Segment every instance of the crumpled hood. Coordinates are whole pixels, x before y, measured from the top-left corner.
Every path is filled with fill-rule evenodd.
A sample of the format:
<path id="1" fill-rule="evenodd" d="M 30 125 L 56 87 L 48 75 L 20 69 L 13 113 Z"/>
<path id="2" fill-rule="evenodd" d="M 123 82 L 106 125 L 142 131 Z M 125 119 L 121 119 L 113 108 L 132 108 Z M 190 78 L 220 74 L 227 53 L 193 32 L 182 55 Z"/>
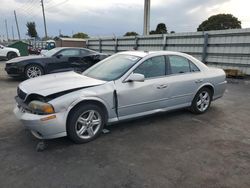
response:
<path id="1" fill-rule="evenodd" d="M 51 74 L 35 78 L 30 79 L 23 82 L 19 85 L 19 88 L 23 91 L 28 94 L 35 93 L 33 94 L 38 94 L 43 96 L 47 96 L 56 93 L 73 89 L 81 88 L 99 85 L 106 83 L 106 81 L 99 80 L 81 75 L 72 71 L 68 72 L 65 72 L 61 73 Z"/>

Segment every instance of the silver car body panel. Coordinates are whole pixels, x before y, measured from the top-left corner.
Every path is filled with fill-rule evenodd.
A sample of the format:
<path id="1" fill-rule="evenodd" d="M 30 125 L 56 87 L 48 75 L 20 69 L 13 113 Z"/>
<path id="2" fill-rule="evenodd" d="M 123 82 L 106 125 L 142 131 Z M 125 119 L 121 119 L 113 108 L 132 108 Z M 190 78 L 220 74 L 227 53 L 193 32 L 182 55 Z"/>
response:
<path id="1" fill-rule="evenodd" d="M 88 87 L 103 84 L 107 82 L 87 77 L 80 74 L 78 74 L 72 71 L 68 71 L 70 72 L 65 72 L 53 74 L 45 75 L 41 77 L 39 77 L 22 82 L 19 86 L 24 92 L 29 93 L 36 93 L 43 96 L 47 96 L 56 93 L 67 90 L 78 88 Z"/>
<path id="2" fill-rule="evenodd" d="M 110 124 L 123 120 L 139 117 L 151 114 L 190 106 L 193 99 L 198 90 L 205 86 L 209 86 L 213 88 L 214 92 L 213 98 L 214 100 L 222 96 L 226 88 L 225 74 L 223 70 L 216 68 L 209 68 L 201 62 L 189 55 L 177 52 L 159 51 L 161 52 L 140 52 L 134 51 L 130 52 L 123 52 L 119 53 L 138 56 L 142 58 L 120 78 L 114 81 L 104 81 L 91 78 L 72 72 L 59 73 L 43 76 L 25 81 L 20 84 L 19 88 L 29 95 L 32 94 L 37 94 L 45 97 L 49 95 L 73 89 L 73 91 L 60 96 L 49 101 L 50 104 L 54 107 L 56 118 L 42 123 L 40 119 L 49 115 L 37 115 L 26 112 L 16 106 L 14 112 L 18 118 L 24 123 L 24 125 L 34 132 L 39 132 L 40 137 L 44 139 L 56 138 L 57 137 L 66 136 L 66 125 L 67 119 L 71 111 L 76 105 L 80 105 L 90 101 L 95 101 L 104 106 L 107 112 L 107 123 Z M 126 78 L 142 63 L 149 58 L 161 55 L 178 55 L 186 58 L 193 62 L 200 70 L 199 72 L 193 72 L 159 77 L 147 79 L 143 82 L 125 82 Z"/>

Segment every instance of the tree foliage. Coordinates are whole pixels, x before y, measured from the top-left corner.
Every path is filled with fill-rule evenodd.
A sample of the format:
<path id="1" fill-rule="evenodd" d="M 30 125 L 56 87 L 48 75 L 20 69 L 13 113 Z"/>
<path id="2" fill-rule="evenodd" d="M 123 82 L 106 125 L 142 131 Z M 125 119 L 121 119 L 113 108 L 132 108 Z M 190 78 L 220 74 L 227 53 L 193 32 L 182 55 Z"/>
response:
<path id="1" fill-rule="evenodd" d="M 218 14 L 210 17 L 206 20 L 201 23 L 197 29 L 197 31 L 204 31 L 215 30 L 219 30 L 232 29 L 241 28 L 241 21 L 237 20 L 239 19 L 235 17 L 231 14 Z"/>
<path id="2" fill-rule="evenodd" d="M 59 38 L 70 38 L 70 36 L 61 34 L 60 33 Z"/>
<path id="3" fill-rule="evenodd" d="M 55 40 L 59 40 L 61 38 L 70 38 L 70 36 L 61 34 L 58 36 L 56 36 L 52 39 Z"/>
<path id="4" fill-rule="evenodd" d="M 127 32 L 123 35 L 126 36 L 137 36 L 139 34 L 137 32 L 131 31 L 132 32 Z"/>
<path id="5" fill-rule="evenodd" d="M 36 26 L 35 22 L 28 22 L 26 23 L 27 31 L 27 35 L 31 37 L 38 37 L 38 35 L 36 30 Z"/>
<path id="6" fill-rule="evenodd" d="M 88 34 L 81 32 L 79 32 L 75 34 L 71 37 L 76 38 L 89 38 Z"/>
<path id="7" fill-rule="evenodd" d="M 156 28 L 156 30 L 154 30 L 150 31 L 150 34 L 166 34 L 167 32 L 167 28 L 165 24 L 163 23 L 159 23 Z"/>
<path id="8" fill-rule="evenodd" d="M 167 29 L 165 24 L 163 23 L 159 23 L 156 28 L 156 32 L 159 34 L 166 34 L 167 33 Z"/>
<path id="9" fill-rule="evenodd" d="M 155 30 L 151 30 L 149 33 L 150 35 L 157 34 Z"/>

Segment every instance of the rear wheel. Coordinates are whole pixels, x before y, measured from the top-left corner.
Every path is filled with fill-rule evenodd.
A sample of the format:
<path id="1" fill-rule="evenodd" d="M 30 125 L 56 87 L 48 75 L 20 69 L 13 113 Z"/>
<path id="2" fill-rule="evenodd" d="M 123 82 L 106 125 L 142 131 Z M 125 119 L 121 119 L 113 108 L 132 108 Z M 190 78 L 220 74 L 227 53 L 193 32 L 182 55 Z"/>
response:
<path id="1" fill-rule="evenodd" d="M 38 65 L 32 64 L 33 65 L 28 65 L 25 70 L 25 76 L 27 79 L 34 78 L 40 76 L 44 74 L 44 71 L 42 67 Z"/>
<path id="2" fill-rule="evenodd" d="M 84 106 L 79 106 L 71 112 L 68 122 L 67 127 L 67 134 L 71 140 L 72 140 L 76 143 L 85 143 L 93 140 L 97 137 L 98 137 L 102 130 L 105 123 L 105 117 L 104 113 L 100 107 L 96 105 L 90 104 L 83 105 Z"/>
<path id="3" fill-rule="evenodd" d="M 212 97 L 212 93 L 210 89 L 206 88 L 203 88 L 199 90 L 195 96 L 192 102 L 191 110 L 192 112 L 197 114 L 201 114 L 207 111 L 210 106 Z"/>
<path id="4" fill-rule="evenodd" d="M 15 52 L 9 52 L 7 55 L 7 59 L 9 60 L 14 58 L 18 56 L 17 55 Z"/>

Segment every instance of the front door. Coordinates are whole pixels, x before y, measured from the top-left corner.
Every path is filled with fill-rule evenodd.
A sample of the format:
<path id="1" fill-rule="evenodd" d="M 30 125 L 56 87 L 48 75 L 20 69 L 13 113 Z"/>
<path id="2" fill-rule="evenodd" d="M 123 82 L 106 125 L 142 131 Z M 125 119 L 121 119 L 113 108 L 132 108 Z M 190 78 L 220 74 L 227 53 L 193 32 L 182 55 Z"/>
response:
<path id="1" fill-rule="evenodd" d="M 74 63 L 76 63 L 79 61 L 80 57 L 80 53 L 79 49 L 63 49 L 52 57 L 52 60 L 48 63 L 47 68 L 49 72 L 49 73 L 60 72 L 72 70 L 74 70 Z"/>
<path id="2" fill-rule="evenodd" d="M 118 100 L 118 115 L 120 120 L 125 118 L 134 117 L 146 114 L 153 110 L 162 109 L 162 102 L 166 99 L 164 94 L 167 90 L 166 79 L 166 62 L 164 56 L 157 56 L 146 60 L 137 67 L 132 73 L 139 73 L 145 76 L 145 82 L 122 82 L 116 83 L 116 87 Z"/>

